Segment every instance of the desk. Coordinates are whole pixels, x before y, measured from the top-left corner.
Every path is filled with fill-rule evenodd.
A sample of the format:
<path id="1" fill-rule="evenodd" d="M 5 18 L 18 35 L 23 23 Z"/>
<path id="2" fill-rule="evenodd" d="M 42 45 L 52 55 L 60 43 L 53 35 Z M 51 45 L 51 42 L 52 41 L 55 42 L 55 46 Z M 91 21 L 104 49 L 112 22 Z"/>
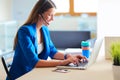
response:
<path id="1" fill-rule="evenodd" d="M 100 60 L 102 61 L 98 61 L 92 65 L 86 70 L 69 70 L 71 71 L 67 73 L 63 73 L 53 72 L 51 71 L 57 68 L 54 67 L 50 68 L 36 68 L 31 71 L 28 73 L 17 79 L 18 80 L 113 80 L 112 69 L 112 62 L 108 60 Z"/>

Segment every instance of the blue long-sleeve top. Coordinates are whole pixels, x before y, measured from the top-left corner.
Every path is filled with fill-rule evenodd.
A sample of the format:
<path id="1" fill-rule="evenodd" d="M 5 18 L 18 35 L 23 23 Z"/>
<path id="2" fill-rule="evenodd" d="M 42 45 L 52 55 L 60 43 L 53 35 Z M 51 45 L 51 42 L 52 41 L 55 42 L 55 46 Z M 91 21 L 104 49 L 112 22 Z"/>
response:
<path id="1" fill-rule="evenodd" d="M 42 26 L 42 31 L 43 37 L 44 49 L 38 56 L 38 44 L 37 37 L 36 24 L 31 24 L 29 25 L 25 25 L 21 27 L 18 31 L 18 40 L 15 50 L 15 54 L 14 56 L 12 65 L 9 72 L 12 79 L 12 80 L 16 80 L 15 79 L 30 71 L 34 68 L 37 62 L 41 59 L 47 60 L 47 59 L 49 55 L 52 59 L 57 52 L 57 50 L 52 42 L 50 38 L 49 30 L 48 30 L 47 26 Z"/>

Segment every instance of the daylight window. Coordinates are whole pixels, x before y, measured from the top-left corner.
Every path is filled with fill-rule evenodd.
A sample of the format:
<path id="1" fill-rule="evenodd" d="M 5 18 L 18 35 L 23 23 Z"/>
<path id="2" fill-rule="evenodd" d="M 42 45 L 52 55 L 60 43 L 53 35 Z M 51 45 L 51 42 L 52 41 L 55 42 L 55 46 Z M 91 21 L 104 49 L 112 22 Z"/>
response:
<path id="1" fill-rule="evenodd" d="M 70 8 L 69 1 L 70 0 L 53 0 L 57 7 L 56 12 L 59 13 L 64 13 L 69 12 L 69 6 Z"/>
<path id="2" fill-rule="evenodd" d="M 97 0 L 74 0 L 74 11 L 77 12 L 97 12 Z"/>

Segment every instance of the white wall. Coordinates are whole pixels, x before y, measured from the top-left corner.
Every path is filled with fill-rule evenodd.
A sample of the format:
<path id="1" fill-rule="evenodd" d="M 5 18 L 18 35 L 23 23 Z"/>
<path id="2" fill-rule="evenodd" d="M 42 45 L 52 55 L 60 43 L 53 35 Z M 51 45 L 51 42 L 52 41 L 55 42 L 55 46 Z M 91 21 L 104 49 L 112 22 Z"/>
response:
<path id="1" fill-rule="evenodd" d="M 97 36 L 101 37 L 108 36 L 120 36 L 120 28 L 119 30 L 120 26 L 120 7 L 119 9 L 120 5 L 120 1 L 118 0 L 99 0 L 98 13 L 98 25 L 97 32 Z"/>
<path id="2" fill-rule="evenodd" d="M 11 17 L 12 13 L 12 0 L 0 0 L 0 21 L 6 21 L 11 20 L 12 16 Z"/>
<path id="3" fill-rule="evenodd" d="M 120 7 L 119 9 L 120 5 L 120 1 L 118 0 L 99 0 L 98 9 L 98 18 L 97 22 L 98 20 L 97 33 L 97 37 L 100 37 L 104 38 L 106 36 L 115 36 L 120 37 L 120 28 L 119 30 L 120 26 L 120 19 L 119 21 L 120 17 Z M 106 55 L 105 51 L 106 47 L 105 46 L 105 41 L 103 41 L 102 47 L 99 53 L 100 53 L 99 56 L 100 54 L 102 58 L 105 58 L 106 57 L 105 53 Z"/>
<path id="4" fill-rule="evenodd" d="M 25 21 L 30 13 L 31 9 L 32 11 L 33 5 L 39 0 L 11 0 L 13 1 L 12 10 L 12 18 L 16 20 L 23 21 Z"/>

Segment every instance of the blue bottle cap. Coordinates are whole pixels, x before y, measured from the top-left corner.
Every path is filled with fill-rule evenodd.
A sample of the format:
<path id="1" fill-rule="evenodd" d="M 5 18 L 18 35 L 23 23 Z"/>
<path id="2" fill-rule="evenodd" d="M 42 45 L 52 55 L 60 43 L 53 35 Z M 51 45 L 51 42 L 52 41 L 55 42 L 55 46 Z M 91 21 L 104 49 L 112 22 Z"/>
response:
<path id="1" fill-rule="evenodd" d="M 87 41 L 82 41 L 81 44 L 81 46 L 90 46 L 90 43 Z"/>

